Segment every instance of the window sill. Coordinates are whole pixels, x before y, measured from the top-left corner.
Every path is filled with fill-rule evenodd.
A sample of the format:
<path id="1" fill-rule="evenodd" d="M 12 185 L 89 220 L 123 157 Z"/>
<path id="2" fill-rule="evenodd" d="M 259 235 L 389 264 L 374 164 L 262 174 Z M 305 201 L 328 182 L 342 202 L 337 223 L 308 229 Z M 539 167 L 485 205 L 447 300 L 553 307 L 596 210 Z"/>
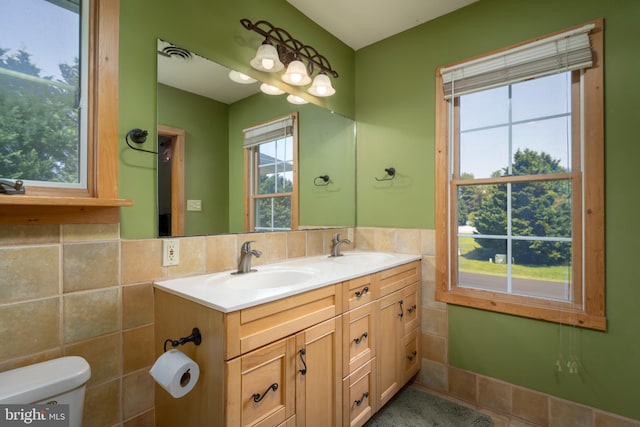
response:
<path id="1" fill-rule="evenodd" d="M 16 195 L 0 195 L 0 224 L 54 224 L 77 223 L 119 223 L 120 207 L 128 207 L 133 205 L 133 201 L 128 199 L 118 199 L 83 197 L 60 197 Z"/>
<path id="2" fill-rule="evenodd" d="M 442 302 L 496 312 L 558 323 L 568 324 L 595 330 L 606 331 L 606 317 L 590 314 L 568 303 L 556 302 L 521 296 L 510 295 L 494 292 L 478 290 L 457 288 L 445 291 L 438 289 L 436 293 L 436 299 Z"/>

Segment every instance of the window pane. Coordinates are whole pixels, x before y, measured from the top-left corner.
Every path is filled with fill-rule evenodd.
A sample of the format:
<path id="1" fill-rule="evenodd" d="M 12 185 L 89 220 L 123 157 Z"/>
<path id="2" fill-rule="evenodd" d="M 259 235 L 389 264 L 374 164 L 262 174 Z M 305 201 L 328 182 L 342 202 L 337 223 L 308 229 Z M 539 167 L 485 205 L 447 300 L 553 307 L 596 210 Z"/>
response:
<path id="1" fill-rule="evenodd" d="M 457 221 L 458 225 L 468 225 L 474 227 L 478 234 L 484 235 L 501 236 L 506 236 L 507 232 L 507 186 L 504 184 L 492 184 L 490 185 L 466 185 L 458 187 L 458 198 L 457 202 L 458 208 L 457 212 L 458 216 Z M 488 244 L 493 244 L 491 241 L 487 241 Z"/>
<path id="2" fill-rule="evenodd" d="M 486 178 L 504 175 L 509 162 L 509 134 L 507 125 L 502 127 L 467 132 L 460 134 L 460 156 L 459 154 L 460 177 L 465 179 L 476 178 Z"/>
<path id="3" fill-rule="evenodd" d="M 43 0 L 0 0 L 0 178 L 77 184 L 81 181 L 83 172 L 80 163 L 80 53 L 81 39 L 79 7 L 72 2 L 54 2 Z"/>
<path id="4" fill-rule="evenodd" d="M 557 173 L 561 173 L 570 171 L 571 135 L 571 129 L 570 116 L 550 119 L 513 125 L 513 148 L 514 156 L 513 175 Z"/>
<path id="5" fill-rule="evenodd" d="M 571 73 L 563 73 L 539 78 L 512 85 L 512 121 L 530 120 L 553 115 L 564 114 L 569 114 L 571 105 Z"/>
<path id="6" fill-rule="evenodd" d="M 545 298 L 564 300 L 571 300 L 570 292 L 571 274 L 571 242 L 555 242 L 528 240 L 514 240 L 513 245 L 513 271 L 512 288 L 514 293 Z"/>
<path id="7" fill-rule="evenodd" d="M 509 112 L 508 87 L 497 88 L 471 94 L 460 97 L 460 127 L 462 131 L 490 126 L 506 124 L 509 120 Z"/>
<path id="8" fill-rule="evenodd" d="M 291 230 L 291 198 L 287 196 L 279 197 L 261 198 L 255 200 L 255 231 L 261 231 L 286 230 Z"/>
<path id="9" fill-rule="evenodd" d="M 570 238 L 572 234 L 572 201 L 571 184 L 569 180 L 561 180 L 559 181 L 544 181 L 516 183 L 512 184 L 512 191 L 511 195 L 512 203 L 512 234 L 516 236 L 559 237 Z"/>
<path id="10" fill-rule="evenodd" d="M 505 292 L 508 292 L 508 283 L 507 276 L 508 270 L 506 260 L 507 247 L 505 239 L 488 239 L 465 237 L 460 237 L 458 240 L 458 286 Z"/>
<path id="11" fill-rule="evenodd" d="M 259 178 L 259 182 L 257 194 L 273 194 L 291 192 L 293 187 L 292 137 L 261 144 L 258 147 L 259 158 L 258 162 Z"/>

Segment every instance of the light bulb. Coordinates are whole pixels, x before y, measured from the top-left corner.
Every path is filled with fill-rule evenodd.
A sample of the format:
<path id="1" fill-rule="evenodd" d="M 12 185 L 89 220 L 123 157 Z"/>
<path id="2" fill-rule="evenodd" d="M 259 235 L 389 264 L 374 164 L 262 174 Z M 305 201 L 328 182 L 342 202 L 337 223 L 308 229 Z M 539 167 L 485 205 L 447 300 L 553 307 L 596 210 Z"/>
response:
<path id="1" fill-rule="evenodd" d="M 275 61 L 272 59 L 267 58 L 263 58 L 261 61 L 262 65 L 265 69 L 270 70 L 274 67 Z"/>

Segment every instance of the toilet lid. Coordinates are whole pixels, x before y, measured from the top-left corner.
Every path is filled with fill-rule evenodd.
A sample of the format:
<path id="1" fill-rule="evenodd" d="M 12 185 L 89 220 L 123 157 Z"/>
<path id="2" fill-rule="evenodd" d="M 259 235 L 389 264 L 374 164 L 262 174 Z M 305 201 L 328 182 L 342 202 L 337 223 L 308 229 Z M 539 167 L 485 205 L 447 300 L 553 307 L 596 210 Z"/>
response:
<path id="1" fill-rule="evenodd" d="M 84 358 L 77 356 L 67 356 L 7 371 L 0 373 L 0 404 L 33 403 L 56 395 L 70 391 L 85 384 L 91 376 L 90 366 Z"/>

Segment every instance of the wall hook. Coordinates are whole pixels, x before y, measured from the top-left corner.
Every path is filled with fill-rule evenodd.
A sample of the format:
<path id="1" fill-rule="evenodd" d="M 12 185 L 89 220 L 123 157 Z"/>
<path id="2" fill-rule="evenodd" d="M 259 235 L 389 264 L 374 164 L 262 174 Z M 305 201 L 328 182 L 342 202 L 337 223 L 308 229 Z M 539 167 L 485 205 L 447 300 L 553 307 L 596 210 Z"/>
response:
<path id="1" fill-rule="evenodd" d="M 164 351 L 167 352 L 167 345 L 169 342 L 173 348 L 180 346 L 178 345 L 183 345 L 189 342 L 194 342 L 195 345 L 200 345 L 202 340 L 201 334 L 198 328 L 196 327 L 192 329 L 192 334 L 187 337 L 179 338 L 178 340 L 166 339 L 164 343 Z"/>
<path id="2" fill-rule="evenodd" d="M 134 150 L 146 152 L 154 154 L 158 154 L 158 152 L 144 149 L 133 146 L 129 141 L 130 140 L 137 144 L 142 144 L 145 142 L 148 135 L 148 131 L 139 129 L 140 128 L 134 128 L 129 131 L 125 136 L 125 140 L 128 146 Z"/>
<path id="3" fill-rule="evenodd" d="M 327 175 L 326 174 L 314 178 L 314 185 L 317 186 L 327 186 L 329 183 L 330 179 L 329 175 Z"/>
<path id="4" fill-rule="evenodd" d="M 381 178 L 376 177 L 374 178 L 378 181 L 389 181 L 394 179 L 395 177 L 396 171 L 394 167 L 390 167 L 384 169 L 387 175 L 385 177 Z"/>

